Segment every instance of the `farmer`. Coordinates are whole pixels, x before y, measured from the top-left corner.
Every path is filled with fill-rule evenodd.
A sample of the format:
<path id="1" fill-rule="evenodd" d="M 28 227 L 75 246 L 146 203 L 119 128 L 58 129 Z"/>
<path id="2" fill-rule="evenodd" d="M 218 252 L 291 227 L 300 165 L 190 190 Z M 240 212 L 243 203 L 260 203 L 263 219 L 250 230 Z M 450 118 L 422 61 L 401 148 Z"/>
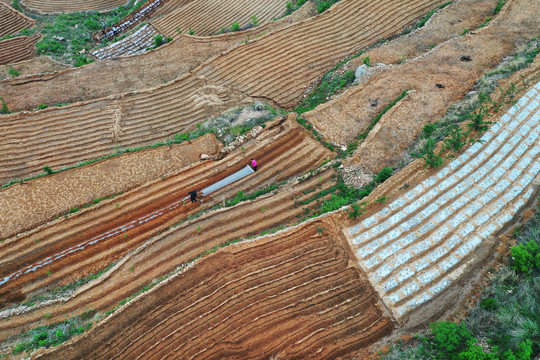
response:
<path id="1" fill-rule="evenodd" d="M 257 164 L 256 159 L 255 161 L 252 157 L 251 161 L 251 165 L 254 171 L 256 172 L 257 170 Z"/>
<path id="2" fill-rule="evenodd" d="M 197 196 L 197 190 L 192 190 L 194 191 L 189 192 L 190 198 L 192 203 L 197 202 L 196 198 Z"/>

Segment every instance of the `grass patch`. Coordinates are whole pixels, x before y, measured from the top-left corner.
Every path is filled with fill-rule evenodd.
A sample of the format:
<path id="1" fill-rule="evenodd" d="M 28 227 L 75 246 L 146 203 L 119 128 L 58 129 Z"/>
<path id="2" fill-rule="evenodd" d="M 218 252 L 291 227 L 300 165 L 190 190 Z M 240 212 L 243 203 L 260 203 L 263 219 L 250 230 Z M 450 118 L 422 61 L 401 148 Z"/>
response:
<path id="1" fill-rule="evenodd" d="M 41 326 L 31 330 L 24 335 L 25 340 L 16 344 L 12 352 L 15 355 L 26 352 L 30 352 L 41 347 L 49 348 L 57 346 L 68 340 L 72 337 L 81 334 L 91 328 L 92 323 L 88 321 L 89 317 L 93 316 L 96 310 L 90 310 L 79 316 L 75 316 L 65 321 L 46 326 Z M 49 317 L 51 314 L 45 314 L 45 317 Z"/>
<path id="2" fill-rule="evenodd" d="M 308 97 L 302 101 L 298 107 L 294 111 L 301 114 L 314 109 L 317 106 L 327 101 L 335 94 L 339 91 L 351 85 L 355 79 L 355 75 L 354 71 L 350 70 L 341 75 L 335 74 L 335 68 L 324 75 L 320 83 Z"/>

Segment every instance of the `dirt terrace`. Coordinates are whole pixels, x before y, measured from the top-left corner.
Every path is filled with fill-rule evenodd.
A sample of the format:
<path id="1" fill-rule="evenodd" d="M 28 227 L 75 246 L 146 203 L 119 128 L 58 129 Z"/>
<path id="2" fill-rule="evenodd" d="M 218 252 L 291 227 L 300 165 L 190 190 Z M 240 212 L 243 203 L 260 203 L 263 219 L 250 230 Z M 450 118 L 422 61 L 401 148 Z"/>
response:
<path id="1" fill-rule="evenodd" d="M 248 357 L 266 358 L 279 355 L 287 358 L 302 359 L 314 357 L 338 357 L 363 348 L 391 332 L 393 325 L 380 309 L 376 295 L 357 268 L 351 265 L 352 254 L 330 221 L 319 221 L 277 236 L 229 248 L 201 261 L 190 269 L 129 304 L 117 314 L 76 341 L 35 358 L 43 359 L 72 358 L 132 358 L 138 355 L 150 359 L 186 357 L 213 359 Z M 317 228 L 326 228 L 323 234 L 317 233 Z"/>
<path id="2" fill-rule="evenodd" d="M 201 0 L 190 2 L 153 21 L 152 24 L 161 32 L 171 37 L 179 36 L 176 29 L 180 29 L 184 32 L 188 33 L 189 29 L 193 30 L 195 35 L 202 36 L 208 36 L 217 34 L 219 30 L 223 27 L 229 28 L 234 22 L 238 22 L 239 26 L 243 27 L 252 22 L 252 17 L 256 16 L 259 24 L 264 24 L 284 14 L 286 7 L 286 0 L 269 1 L 253 0 L 248 1 L 240 0 Z"/>
<path id="3" fill-rule="evenodd" d="M 35 48 L 35 44 L 40 39 L 39 35 L 32 36 L 20 36 L 0 41 L 0 65 L 15 63 L 16 62 L 30 59 L 36 56 Z"/>
<path id="4" fill-rule="evenodd" d="M 374 115 L 406 89 L 411 89 L 409 95 L 389 111 L 369 134 L 369 138 L 358 148 L 350 162 L 353 165 L 375 172 L 386 166 L 395 166 L 425 124 L 441 117 L 453 103 L 460 99 L 472 86 L 479 77 L 538 34 L 540 23 L 534 15 L 540 11 L 540 4 L 522 0 L 515 0 L 510 3 L 504 11 L 487 26 L 469 35 L 450 40 L 434 49 L 425 55 L 375 76 L 366 83 L 350 89 L 341 97 L 323 105 L 310 113 L 305 114 L 307 118 L 331 140 L 341 144 L 346 144 L 354 140 L 355 136 L 367 128 Z M 469 56 L 473 61 L 461 61 L 462 56 Z M 378 99 L 378 106 L 371 106 L 372 99 Z M 444 88 L 437 88 L 435 84 L 441 84 Z"/>
<path id="5" fill-rule="evenodd" d="M 2 278 L 23 267 L 36 263 L 67 249 L 152 212 L 164 208 L 186 196 L 188 191 L 196 187 L 200 189 L 221 179 L 245 166 L 245 160 L 255 156 L 262 165 L 257 173 L 203 199 L 203 208 L 207 208 L 232 196 L 240 190 L 248 192 L 264 185 L 302 174 L 329 158 L 330 153 L 298 128 L 279 134 L 282 127 L 277 125 L 268 137 L 245 145 L 244 150 L 238 150 L 232 157 L 220 162 L 207 162 L 193 166 L 168 179 L 155 181 L 146 186 L 76 214 L 66 219 L 59 220 L 19 238 L 0 244 L 3 255 Z M 109 289 L 103 293 L 95 289 L 88 296 L 98 301 L 93 305 L 105 309 L 138 289 L 144 284 L 171 271 L 178 265 L 195 257 L 202 252 L 222 242 L 257 233 L 269 227 L 277 226 L 287 221 L 293 221 L 305 210 L 301 208 L 291 210 L 294 203 L 290 198 L 302 195 L 302 191 L 313 185 L 309 182 L 275 199 L 264 200 L 256 205 L 249 205 L 244 222 L 230 223 L 229 210 L 217 215 L 219 219 L 206 219 L 197 225 L 182 229 L 186 232 L 185 239 L 194 239 L 173 251 L 170 246 L 177 246 L 174 233 L 156 242 L 153 256 L 144 255 L 136 261 L 135 269 L 142 271 L 136 281 L 130 280 L 126 287 L 116 292 Z M 127 229 L 115 235 L 30 273 L 25 274 L 3 286 L 1 290 L 5 302 L 16 289 L 26 295 L 56 282 L 68 282 L 85 275 L 99 270 L 156 234 L 177 223 L 188 215 L 200 210 L 198 203 L 170 209 L 162 216 L 131 230 Z M 331 186 L 330 173 L 320 177 L 320 186 Z M 74 305 L 68 304 L 71 310 L 81 308 Z M 117 281 L 122 282 L 123 271 L 119 271 L 120 277 Z M 212 227 L 220 229 L 218 233 L 211 232 Z M 102 284 L 108 286 L 118 282 L 113 281 Z M 1 331 L 12 331 L 11 326 Z M 171 257 L 175 250 L 180 253 Z"/>
<path id="6" fill-rule="evenodd" d="M 108 159 L 86 166 L 13 185 L 0 191 L 0 238 L 4 239 L 34 228 L 68 212 L 71 208 L 79 208 L 99 198 L 104 198 L 125 192 L 166 175 L 176 173 L 180 169 L 199 161 L 201 154 L 218 155 L 222 145 L 213 135 L 208 134 L 191 142 L 140 151 L 136 153 L 130 153 Z"/>
<path id="7" fill-rule="evenodd" d="M 102 11 L 111 10 L 120 6 L 127 2 L 124 0 L 21 0 L 22 5 L 32 10 L 42 13 L 56 13 L 84 11 Z"/>
<path id="8" fill-rule="evenodd" d="M 0 3 L 0 37 L 10 34 L 14 34 L 23 29 L 31 27 L 35 22 L 35 20 L 23 14 L 10 6 L 6 4 Z"/>

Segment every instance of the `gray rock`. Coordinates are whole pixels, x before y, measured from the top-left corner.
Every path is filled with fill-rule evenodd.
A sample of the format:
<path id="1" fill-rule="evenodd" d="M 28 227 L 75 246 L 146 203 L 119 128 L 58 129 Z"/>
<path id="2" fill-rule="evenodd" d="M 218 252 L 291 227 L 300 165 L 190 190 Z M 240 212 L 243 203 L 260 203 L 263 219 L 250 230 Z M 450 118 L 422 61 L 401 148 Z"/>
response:
<path id="1" fill-rule="evenodd" d="M 368 70 L 368 69 L 367 65 L 363 64 L 356 69 L 355 74 L 355 81 L 360 77 L 366 74 Z"/>

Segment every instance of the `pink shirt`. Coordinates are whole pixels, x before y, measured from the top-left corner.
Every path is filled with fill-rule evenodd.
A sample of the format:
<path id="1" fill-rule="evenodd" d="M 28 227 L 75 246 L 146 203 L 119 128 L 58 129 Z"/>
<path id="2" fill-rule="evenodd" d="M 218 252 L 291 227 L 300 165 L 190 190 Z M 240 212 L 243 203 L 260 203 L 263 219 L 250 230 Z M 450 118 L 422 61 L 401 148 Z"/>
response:
<path id="1" fill-rule="evenodd" d="M 251 163 L 253 167 L 257 166 L 257 162 L 254 160 L 253 159 Z"/>

